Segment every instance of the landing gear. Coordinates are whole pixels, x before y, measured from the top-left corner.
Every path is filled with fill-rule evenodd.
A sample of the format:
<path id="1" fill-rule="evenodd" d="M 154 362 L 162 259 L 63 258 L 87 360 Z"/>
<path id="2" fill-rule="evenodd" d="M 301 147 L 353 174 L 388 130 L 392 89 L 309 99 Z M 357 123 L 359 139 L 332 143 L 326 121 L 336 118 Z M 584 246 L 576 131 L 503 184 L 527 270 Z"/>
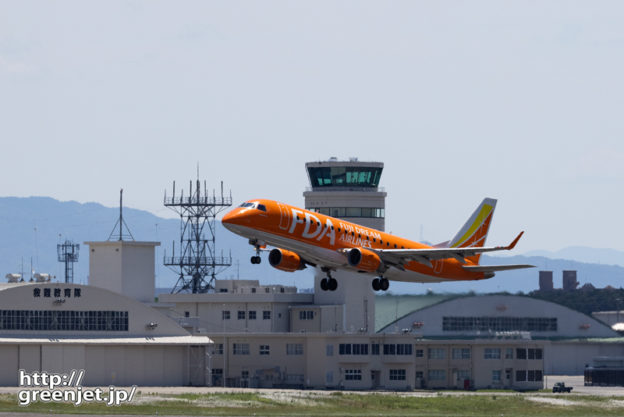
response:
<path id="1" fill-rule="evenodd" d="M 256 252 L 256 256 L 252 256 L 250 260 L 252 264 L 259 264 L 261 263 L 261 259 L 260 255 L 261 245 L 255 240 L 250 240 L 249 243 L 254 246 Z"/>
<path id="2" fill-rule="evenodd" d="M 372 287 L 374 291 L 387 291 L 389 287 L 389 280 L 383 277 L 379 277 L 381 278 L 375 278 L 372 282 Z"/>
<path id="3" fill-rule="evenodd" d="M 330 269 L 324 268 L 321 269 L 327 274 L 327 278 L 323 278 L 320 283 L 320 286 L 323 291 L 334 291 L 338 288 L 338 284 L 337 280 L 332 277 L 331 276 Z"/>

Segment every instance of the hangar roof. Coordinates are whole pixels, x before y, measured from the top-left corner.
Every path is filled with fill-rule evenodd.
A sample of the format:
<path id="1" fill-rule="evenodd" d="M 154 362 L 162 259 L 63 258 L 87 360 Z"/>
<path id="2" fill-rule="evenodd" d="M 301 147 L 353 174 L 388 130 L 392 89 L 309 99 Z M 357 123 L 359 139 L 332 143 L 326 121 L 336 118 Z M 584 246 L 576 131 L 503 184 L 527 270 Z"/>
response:
<path id="1" fill-rule="evenodd" d="M 377 332 L 393 323 L 400 318 L 408 314 L 422 309 L 435 304 L 455 298 L 462 297 L 462 295 L 452 294 L 436 294 L 432 295 L 380 295 L 375 298 L 375 332 Z"/>

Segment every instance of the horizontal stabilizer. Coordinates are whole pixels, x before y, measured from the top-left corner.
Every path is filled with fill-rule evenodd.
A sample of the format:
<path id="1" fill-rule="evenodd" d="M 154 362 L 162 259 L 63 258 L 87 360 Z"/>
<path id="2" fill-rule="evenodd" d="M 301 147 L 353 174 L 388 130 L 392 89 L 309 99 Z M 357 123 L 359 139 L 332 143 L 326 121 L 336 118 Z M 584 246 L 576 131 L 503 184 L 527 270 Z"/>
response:
<path id="1" fill-rule="evenodd" d="M 518 264 L 520 265 L 467 265 L 461 266 L 466 270 L 473 272 L 492 272 L 510 270 L 518 269 L 531 268 L 536 267 L 532 265 L 524 265 Z"/>

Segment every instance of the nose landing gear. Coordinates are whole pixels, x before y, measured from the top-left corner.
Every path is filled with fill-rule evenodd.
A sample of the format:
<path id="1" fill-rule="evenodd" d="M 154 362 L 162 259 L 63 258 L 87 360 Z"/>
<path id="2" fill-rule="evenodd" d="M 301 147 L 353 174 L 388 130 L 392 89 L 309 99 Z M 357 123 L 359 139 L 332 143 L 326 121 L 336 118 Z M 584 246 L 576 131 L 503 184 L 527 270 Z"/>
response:
<path id="1" fill-rule="evenodd" d="M 338 283 L 336 279 L 334 279 L 331 275 L 330 269 L 328 268 L 322 268 L 322 271 L 326 273 L 327 277 L 328 278 L 323 278 L 320 283 L 320 286 L 323 291 L 334 291 L 338 288 Z"/>
<path id="2" fill-rule="evenodd" d="M 389 280 L 383 277 L 378 277 L 380 278 L 375 278 L 372 282 L 372 287 L 374 291 L 387 291 L 389 287 Z"/>

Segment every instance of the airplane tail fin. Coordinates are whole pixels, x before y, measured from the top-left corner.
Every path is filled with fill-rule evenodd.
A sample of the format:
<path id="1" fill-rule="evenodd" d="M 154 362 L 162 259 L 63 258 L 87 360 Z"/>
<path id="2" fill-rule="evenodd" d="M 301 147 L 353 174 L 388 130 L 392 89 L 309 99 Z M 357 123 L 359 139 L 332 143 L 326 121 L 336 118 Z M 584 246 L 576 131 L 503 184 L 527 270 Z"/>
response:
<path id="1" fill-rule="evenodd" d="M 489 198 L 485 198 L 463 226 L 453 239 L 449 242 L 449 247 L 455 248 L 474 247 L 480 247 L 485 246 L 486 239 L 494 212 L 497 200 Z M 480 254 L 466 258 L 476 264 L 478 264 L 480 258 Z"/>

